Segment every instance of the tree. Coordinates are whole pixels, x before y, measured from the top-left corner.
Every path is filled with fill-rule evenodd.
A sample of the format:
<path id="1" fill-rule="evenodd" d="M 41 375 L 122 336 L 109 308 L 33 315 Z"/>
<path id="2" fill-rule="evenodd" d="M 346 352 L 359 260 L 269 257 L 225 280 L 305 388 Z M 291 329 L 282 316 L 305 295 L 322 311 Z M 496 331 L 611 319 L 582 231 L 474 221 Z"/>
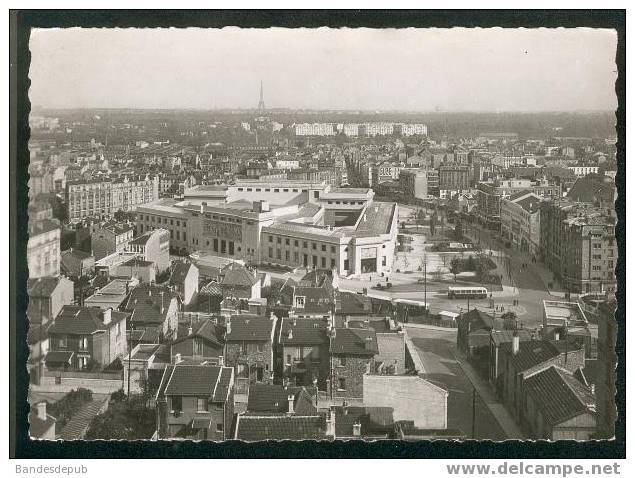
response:
<path id="1" fill-rule="evenodd" d="M 462 261 L 457 258 L 453 258 L 450 264 L 450 271 L 454 276 L 454 280 L 456 283 L 456 278 L 458 273 L 462 272 Z"/>
<path id="2" fill-rule="evenodd" d="M 434 236 L 436 231 L 436 226 L 438 218 L 437 215 L 436 211 L 431 215 L 430 220 L 430 232 L 431 236 Z"/>
<path id="3" fill-rule="evenodd" d="M 454 235 L 456 240 L 462 240 L 463 238 L 463 230 L 462 223 L 459 221 L 457 221 L 455 227 L 454 231 Z"/>

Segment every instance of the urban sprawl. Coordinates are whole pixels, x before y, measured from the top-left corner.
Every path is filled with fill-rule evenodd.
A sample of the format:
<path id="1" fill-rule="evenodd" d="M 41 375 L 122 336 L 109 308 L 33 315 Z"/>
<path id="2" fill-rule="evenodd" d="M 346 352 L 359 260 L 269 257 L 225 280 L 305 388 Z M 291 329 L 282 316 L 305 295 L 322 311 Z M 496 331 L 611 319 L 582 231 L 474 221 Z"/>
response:
<path id="1" fill-rule="evenodd" d="M 258 109 L 223 113 L 210 120 L 203 112 L 46 110 L 32 112 L 29 168 L 28 311 L 30 436 L 43 439 L 299 440 L 562 439 L 584 440 L 613 437 L 614 420 L 616 216 L 615 211 L 616 138 L 567 135 L 557 124 L 541 133 L 482 131 L 469 135 L 452 134 L 446 125 L 390 114 L 298 113 L 265 109 L 262 93 Z"/>

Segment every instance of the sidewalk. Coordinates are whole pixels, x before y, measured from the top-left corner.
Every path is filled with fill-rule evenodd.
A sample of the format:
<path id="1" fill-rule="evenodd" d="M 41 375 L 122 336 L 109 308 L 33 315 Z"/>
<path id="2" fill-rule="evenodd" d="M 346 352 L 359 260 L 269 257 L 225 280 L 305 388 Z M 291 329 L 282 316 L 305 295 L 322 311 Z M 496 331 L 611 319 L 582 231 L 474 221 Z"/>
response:
<path id="1" fill-rule="evenodd" d="M 459 358 L 455 347 L 449 347 L 457 362 L 476 390 L 482 401 L 488 408 L 509 439 L 516 439 L 523 440 L 525 437 L 511 415 L 501 402 L 495 396 L 491 390 L 488 383 L 484 382 L 470 364 Z"/>

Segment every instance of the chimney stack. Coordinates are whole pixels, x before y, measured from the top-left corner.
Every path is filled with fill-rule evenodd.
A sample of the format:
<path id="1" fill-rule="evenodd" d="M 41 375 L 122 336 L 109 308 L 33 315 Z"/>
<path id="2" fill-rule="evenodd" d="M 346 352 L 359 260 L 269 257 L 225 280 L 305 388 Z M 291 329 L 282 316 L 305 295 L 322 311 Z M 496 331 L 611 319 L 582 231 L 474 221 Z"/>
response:
<path id="1" fill-rule="evenodd" d="M 513 355 L 517 355 L 519 351 L 519 345 L 520 341 L 519 336 L 517 331 L 515 330 L 513 334 L 512 341 L 512 353 Z"/>
<path id="2" fill-rule="evenodd" d="M 554 336 L 554 340 L 557 341 L 561 340 L 560 339 L 560 335 L 559 332 L 555 332 Z"/>
<path id="3" fill-rule="evenodd" d="M 193 333 L 193 329 L 190 325 L 190 327 L 188 327 L 188 335 L 192 335 Z"/>
<path id="4" fill-rule="evenodd" d="M 229 316 L 226 320 L 226 333 L 227 335 L 231 334 L 231 322 Z"/>
<path id="5" fill-rule="evenodd" d="M 335 438 L 335 414 L 330 410 L 328 411 L 326 422 L 326 436 L 329 437 Z"/>
<path id="6" fill-rule="evenodd" d="M 42 401 L 36 404 L 36 409 L 37 417 L 41 420 L 45 420 L 47 419 L 47 415 L 46 411 L 47 403 L 46 401 Z"/>
<path id="7" fill-rule="evenodd" d="M 222 355 L 221 354 L 218 358 L 218 363 L 219 367 L 224 367 L 224 356 Z"/>
<path id="8" fill-rule="evenodd" d="M 288 395 L 288 414 L 294 414 L 294 396 L 292 395 Z"/>
<path id="9" fill-rule="evenodd" d="M 103 316 L 103 324 L 106 325 L 111 323 L 112 317 L 112 308 L 107 308 L 109 309 L 104 310 L 102 314 Z"/>

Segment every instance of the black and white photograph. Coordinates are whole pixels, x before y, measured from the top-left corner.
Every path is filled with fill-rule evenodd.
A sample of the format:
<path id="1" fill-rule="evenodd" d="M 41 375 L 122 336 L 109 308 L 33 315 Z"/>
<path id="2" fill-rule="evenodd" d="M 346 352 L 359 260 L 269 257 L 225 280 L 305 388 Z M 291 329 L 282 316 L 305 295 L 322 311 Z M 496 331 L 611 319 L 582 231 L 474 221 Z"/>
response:
<path id="1" fill-rule="evenodd" d="M 616 308 L 618 251 L 617 176 L 625 157 L 618 153 L 616 125 L 617 31 L 606 28 L 225 28 L 32 28 L 29 39 L 28 190 L 28 218 L 28 307 L 22 320 L 28 323 L 28 377 L 28 433 L 31 440 L 121 440 L 217 442 L 314 441 L 510 441 L 614 440 L 616 419 Z"/>

